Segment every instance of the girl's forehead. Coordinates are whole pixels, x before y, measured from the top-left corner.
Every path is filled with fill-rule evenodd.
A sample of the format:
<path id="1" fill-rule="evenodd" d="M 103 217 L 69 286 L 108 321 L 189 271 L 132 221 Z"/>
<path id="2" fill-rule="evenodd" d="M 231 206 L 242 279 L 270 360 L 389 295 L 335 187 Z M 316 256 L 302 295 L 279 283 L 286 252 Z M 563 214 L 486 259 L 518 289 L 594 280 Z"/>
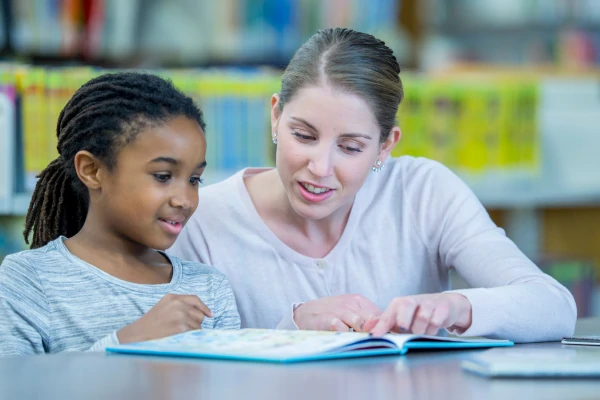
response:
<path id="1" fill-rule="evenodd" d="M 167 153 L 184 156 L 191 154 L 202 154 L 206 149 L 206 141 L 204 133 L 199 125 L 196 121 L 183 117 L 179 117 L 168 122 L 158 125 L 150 125 L 143 129 L 137 134 L 136 138 L 122 149 L 122 156 L 131 156 L 135 154 L 137 156 L 147 158 L 159 153 Z"/>

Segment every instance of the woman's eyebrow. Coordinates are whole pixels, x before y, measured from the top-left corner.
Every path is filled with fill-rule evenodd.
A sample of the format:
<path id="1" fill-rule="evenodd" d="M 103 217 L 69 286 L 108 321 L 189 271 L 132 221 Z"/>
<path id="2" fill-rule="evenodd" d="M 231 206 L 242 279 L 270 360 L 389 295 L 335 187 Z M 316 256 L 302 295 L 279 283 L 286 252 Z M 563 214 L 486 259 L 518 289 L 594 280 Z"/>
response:
<path id="1" fill-rule="evenodd" d="M 364 138 L 368 140 L 372 140 L 372 137 L 366 134 L 358 133 L 345 133 L 339 136 L 342 136 L 340 137 L 353 138 Z M 318 132 L 318 130 L 311 124 L 307 121 L 301 118 L 293 116 L 290 117 L 290 118 L 304 124 L 311 129 L 316 132 Z"/>

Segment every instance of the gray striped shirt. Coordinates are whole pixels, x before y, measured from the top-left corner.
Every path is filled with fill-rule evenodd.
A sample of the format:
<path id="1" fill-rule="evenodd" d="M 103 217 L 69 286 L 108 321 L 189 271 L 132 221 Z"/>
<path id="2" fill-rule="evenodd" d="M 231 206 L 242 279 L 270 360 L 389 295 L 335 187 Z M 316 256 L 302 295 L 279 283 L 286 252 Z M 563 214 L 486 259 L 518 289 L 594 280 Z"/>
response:
<path id="1" fill-rule="evenodd" d="M 68 351 L 103 350 L 106 346 L 118 343 L 116 331 L 140 318 L 166 294 L 195 294 L 213 311 L 213 318 L 205 318 L 202 324 L 203 329 L 239 329 L 240 320 L 232 290 L 225 276 L 210 266 L 182 260 L 173 256 L 168 256 L 174 268 L 171 283 L 150 285 L 130 283 L 116 278 L 72 255 L 64 245 L 62 236 L 41 248 L 21 252 L 6 257 L 0 266 L 0 356 L 48 353 Z"/>

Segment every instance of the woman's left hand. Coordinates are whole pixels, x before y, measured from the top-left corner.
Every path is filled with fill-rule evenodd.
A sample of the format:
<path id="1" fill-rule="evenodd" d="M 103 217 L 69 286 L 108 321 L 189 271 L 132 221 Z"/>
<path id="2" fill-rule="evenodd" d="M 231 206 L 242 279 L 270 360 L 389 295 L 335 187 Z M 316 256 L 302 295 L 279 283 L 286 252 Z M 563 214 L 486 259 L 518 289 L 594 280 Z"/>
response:
<path id="1" fill-rule="evenodd" d="M 471 325 L 471 319 L 472 309 L 470 301 L 462 294 L 448 292 L 444 293 L 428 294 L 393 298 L 387 309 L 378 318 L 370 320 L 363 325 L 363 331 L 367 331 L 376 336 L 381 336 L 390 331 L 406 333 L 436 335 L 441 328 L 451 328 L 466 331 Z"/>

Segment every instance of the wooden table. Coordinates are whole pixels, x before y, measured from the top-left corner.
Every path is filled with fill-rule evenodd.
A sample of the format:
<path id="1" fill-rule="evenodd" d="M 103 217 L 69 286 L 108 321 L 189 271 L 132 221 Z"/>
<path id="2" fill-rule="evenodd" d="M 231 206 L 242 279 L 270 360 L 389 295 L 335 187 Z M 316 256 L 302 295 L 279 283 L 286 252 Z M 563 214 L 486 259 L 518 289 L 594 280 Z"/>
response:
<path id="1" fill-rule="evenodd" d="M 414 352 L 403 356 L 391 356 L 279 365 L 275 364 L 125 355 L 97 353 L 66 353 L 54 355 L 0 358 L 0 398 L 15 399 L 27 398 L 62 399 L 169 399 L 174 398 L 231 399 L 356 399 L 368 400 L 383 399 L 503 399 L 600 399 L 600 381 L 591 379 L 486 379 L 464 372 L 460 367 L 460 360 L 480 350 L 461 351 Z M 600 319 L 579 320 L 577 334 L 600 334 Z M 549 347 L 556 348 L 569 347 L 556 343 L 517 345 L 516 348 Z M 588 347 L 589 351 L 597 353 L 600 359 L 600 348 Z"/>

